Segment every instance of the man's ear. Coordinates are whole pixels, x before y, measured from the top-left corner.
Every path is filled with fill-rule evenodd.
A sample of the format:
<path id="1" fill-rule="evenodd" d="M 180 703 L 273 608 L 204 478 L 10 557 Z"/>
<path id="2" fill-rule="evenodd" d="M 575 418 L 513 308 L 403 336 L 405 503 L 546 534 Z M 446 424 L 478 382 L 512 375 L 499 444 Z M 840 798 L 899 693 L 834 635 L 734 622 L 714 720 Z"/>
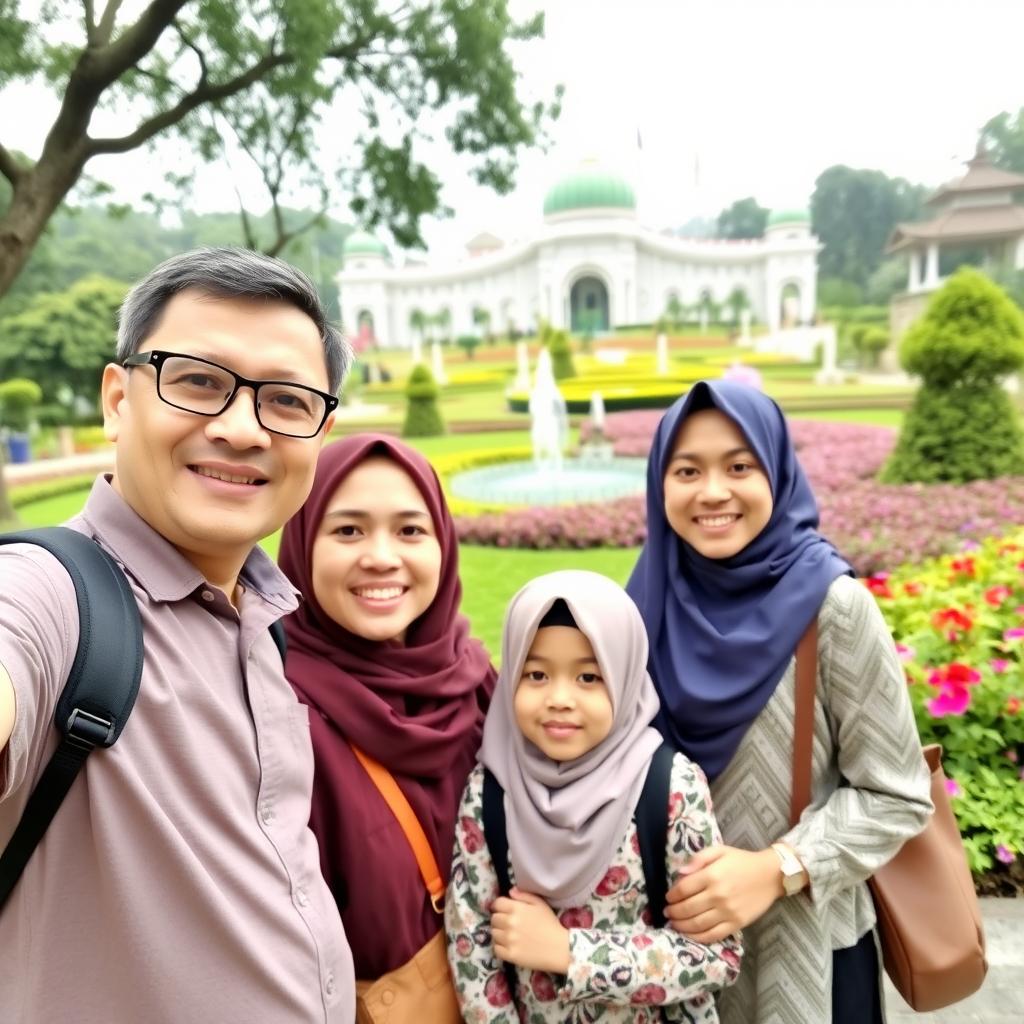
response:
<path id="1" fill-rule="evenodd" d="M 336 418 L 336 413 L 332 412 L 328 417 L 321 432 L 321 443 L 323 443 L 330 434 L 333 428 Z"/>
<path id="2" fill-rule="evenodd" d="M 104 422 L 104 437 L 111 442 L 117 442 L 123 403 L 127 401 L 127 389 L 129 374 L 126 369 L 110 362 L 104 369 L 101 385 L 101 400 Z"/>

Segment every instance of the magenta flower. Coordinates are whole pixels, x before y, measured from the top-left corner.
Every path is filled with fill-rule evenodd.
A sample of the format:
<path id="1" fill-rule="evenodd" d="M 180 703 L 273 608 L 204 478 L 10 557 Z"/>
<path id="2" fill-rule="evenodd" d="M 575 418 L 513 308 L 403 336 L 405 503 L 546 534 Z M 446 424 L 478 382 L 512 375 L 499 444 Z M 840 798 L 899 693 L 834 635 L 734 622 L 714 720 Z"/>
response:
<path id="1" fill-rule="evenodd" d="M 956 683 L 942 682 L 939 694 L 926 702 L 926 706 L 932 717 L 939 718 L 951 715 L 959 716 L 964 714 L 970 703 L 970 692 L 967 687 Z"/>
<path id="2" fill-rule="evenodd" d="M 957 797 L 961 796 L 963 792 L 962 788 L 955 778 L 950 777 L 945 780 L 945 786 L 947 794 L 951 797 Z"/>
<path id="3" fill-rule="evenodd" d="M 1024 627 L 1014 627 L 1004 631 L 1003 635 L 1003 639 L 1007 641 L 1024 638 Z"/>
<path id="4" fill-rule="evenodd" d="M 912 661 L 916 655 L 916 650 L 911 646 L 896 642 L 896 649 L 899 659 L 904 662 L 908 662 Z"/>
<path id="5" fill-rule="evenodd" d="M 989 664 L 993 672 L 998 675 L 1004 674 L 1009 669 L 1009 661 L 1005 659 L 994 658 L 989 661 Z"/>
<path id="6" fill-rule="evenodd" d="M 1016 858 L 1015 853 L 1003 844 L 999 844 L 996 848 L 995 855 L 998 860 L 1005 864 L 1013 863 Z"/>

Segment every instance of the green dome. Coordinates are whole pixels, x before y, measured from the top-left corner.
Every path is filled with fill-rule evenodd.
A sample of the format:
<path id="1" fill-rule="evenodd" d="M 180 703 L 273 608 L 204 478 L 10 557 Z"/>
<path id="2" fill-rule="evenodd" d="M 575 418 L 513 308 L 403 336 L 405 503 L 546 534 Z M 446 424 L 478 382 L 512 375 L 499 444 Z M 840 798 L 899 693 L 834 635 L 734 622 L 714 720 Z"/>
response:
<path id="1" fill-rule="evenodd" d="M 387 246 L 373 235 L 367 232 L 359 230 L 354 230 L 345 239 L 342 252 L 344 256 L 365 255 L 371 255 L 388 256 Z"/>
<path id="2" fill-rule="evenodd" d="M 773 210 L 769 215 L 767 221 L 767 226 L 772 227 L 787 224 L 794 224 L 799 223 L 809 225 L 811 220 L 809 212 L 803 209 L 790 209 L 788 210 Z"/>
<path id="3" fill-rule="evenodd" d="M 547 193 L 544 203 L 544 215 L 549 216 L 575 210 L 599 208 L 635 209 L 636 201 L 633 189 L 624 178 L 595 166 L 586 166 L 556 183 Z"/>

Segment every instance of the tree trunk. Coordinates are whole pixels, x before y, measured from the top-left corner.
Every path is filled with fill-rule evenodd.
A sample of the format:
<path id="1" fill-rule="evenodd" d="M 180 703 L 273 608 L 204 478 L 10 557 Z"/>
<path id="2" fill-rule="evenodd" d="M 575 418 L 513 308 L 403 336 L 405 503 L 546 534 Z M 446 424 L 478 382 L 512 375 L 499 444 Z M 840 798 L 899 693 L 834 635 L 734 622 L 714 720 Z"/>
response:
<path id="1" fill-rule="evenodd" d="M 68 153 L 58 160 L 50 160 L 45 164 L 41 161 L 30 169 L 25 170 L 14 184 L 10 205 L 0 219 L 0 299 L 6 294 L 27 262 L 49 220 L 81 174 L 85 161 Z"/>

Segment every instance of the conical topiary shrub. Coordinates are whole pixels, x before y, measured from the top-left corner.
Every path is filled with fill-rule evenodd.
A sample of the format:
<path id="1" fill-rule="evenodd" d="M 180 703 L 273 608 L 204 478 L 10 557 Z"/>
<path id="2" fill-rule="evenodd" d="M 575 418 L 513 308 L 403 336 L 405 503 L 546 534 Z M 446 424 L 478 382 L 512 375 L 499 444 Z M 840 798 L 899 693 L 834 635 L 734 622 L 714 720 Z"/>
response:
<path id="1" fill-rule="evenodd" d="M 402 430 L 402 437 L 425 437 L 445 434 L 445 425 L 440 412 L 438 401 L 439 389 L 429 369 L 423 363 L 413 367 L 406 386 L 407 406 L 405 419 Z"/>
<path id="2" fill-rule="evenodd" d="M 1024 472 L 1024 436 L 1018 414 L 1000 380 L 1024 366 L 1024 315 L 1001 288 L 979 271 L 967 267 L 959 269 L 932 298 L 923 317 L 909 328 L 900 347 L 900 359 L 906 371 L 921 376 L 922 383 L 905 420 L 895 449 L 881 473 L 884 482 L 963 482 Z"/>

